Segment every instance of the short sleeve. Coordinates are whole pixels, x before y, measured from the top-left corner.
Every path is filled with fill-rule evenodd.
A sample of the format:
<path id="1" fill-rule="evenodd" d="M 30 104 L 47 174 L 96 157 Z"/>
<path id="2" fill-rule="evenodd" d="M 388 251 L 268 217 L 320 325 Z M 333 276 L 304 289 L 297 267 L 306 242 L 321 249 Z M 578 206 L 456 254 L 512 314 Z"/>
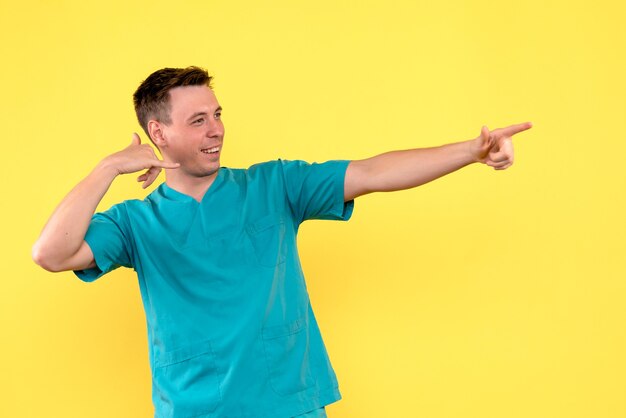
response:
<path id="1" fill-rule="evenodd" d="M 354 206 L 354 199 L 344 203 L 344 182 L 349 160 L 332 160 L 321 163 L 309 163 L 298 160 L 278 160 L 282 168 L 288 200 L 294 215 L 299 222 L 310 219 L 349 220 L 352 214 Z"/>
<path id="2" fill-rule="evenodd" d="M 127 211 L 123 203 L 113 206 L 107 211 L 94 214 L 91 221 L 85 237 L 85 240 L 91 249 L 97 266 L 91 269 L 79 270 L 73 272 L 83 281 L 90 282 L 95 280 L 107 273 L 121 266 L 128 267 L 132 267 L 131 260 L 130 242 L 128 233 L 129 229 Z"/>

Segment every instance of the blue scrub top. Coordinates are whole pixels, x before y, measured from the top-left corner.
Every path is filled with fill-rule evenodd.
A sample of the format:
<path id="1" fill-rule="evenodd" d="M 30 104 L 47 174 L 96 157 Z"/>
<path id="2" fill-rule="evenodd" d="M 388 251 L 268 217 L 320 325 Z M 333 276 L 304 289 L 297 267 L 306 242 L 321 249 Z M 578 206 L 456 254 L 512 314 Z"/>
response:
<path id="1" fill-rule="evenodd" d="M 200 202 L 171 188 L 164 182 L 143 200 L 128 200 L 94 215 L 85 238 L 93 253 L 97 268 L 74 272 L 80 279 L 90 282 L 120 266 L 131 267 L 137 272 L 147 324 L 155 417 L 288 418 L 316 409 L 341 399 L 337 380 L 324 345 L 309 299 L 296 245 L 296 237 L 300 223 L 308 219 L 349 220 L 355 201 L 344 202 L 344 179 L 349 160 L 336 160 L 314 164 L 279 159 L 242 169 L 220 168 L 214 181 Z"/>

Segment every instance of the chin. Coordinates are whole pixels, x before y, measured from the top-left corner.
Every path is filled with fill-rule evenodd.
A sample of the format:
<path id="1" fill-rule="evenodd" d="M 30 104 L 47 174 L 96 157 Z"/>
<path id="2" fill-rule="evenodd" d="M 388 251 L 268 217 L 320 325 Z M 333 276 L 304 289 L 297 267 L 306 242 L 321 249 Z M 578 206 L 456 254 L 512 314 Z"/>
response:
<path id="1" fill-rule="evenodd" d="M 201 171 L 200 176 L 205 177 L 211 176 L 217 173 L 221 165 L 218 163 L 213 169 L 213 167 L 209 169 L 205 169 Z"/>
<path id="2" fill-rule="evenodd" d="M 183 170 L 186 176 L 191 177 L 199 178 L 208 177 L 216 174 L 220 167 L 220 164 L 218 164 L 211 167 L 203 166 L 188 167 Z M 178 169 L 179 171 L 182 167 Z"/>

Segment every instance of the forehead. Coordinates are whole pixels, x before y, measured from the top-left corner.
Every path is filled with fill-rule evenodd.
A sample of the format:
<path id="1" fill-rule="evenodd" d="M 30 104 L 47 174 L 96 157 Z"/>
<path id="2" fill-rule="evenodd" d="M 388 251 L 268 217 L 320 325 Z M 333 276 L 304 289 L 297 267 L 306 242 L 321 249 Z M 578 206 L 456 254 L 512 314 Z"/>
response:
<path id="1" fill-rule="evenodd" d="M 219 105 L 216 97 L 212 90 L 207 86 L 181 86 L 173 88 L 169 91 L 170 97 L 171 117 L 175 119 L 187 117 L 195 112 L 204 111 L 211 114 Z"/>

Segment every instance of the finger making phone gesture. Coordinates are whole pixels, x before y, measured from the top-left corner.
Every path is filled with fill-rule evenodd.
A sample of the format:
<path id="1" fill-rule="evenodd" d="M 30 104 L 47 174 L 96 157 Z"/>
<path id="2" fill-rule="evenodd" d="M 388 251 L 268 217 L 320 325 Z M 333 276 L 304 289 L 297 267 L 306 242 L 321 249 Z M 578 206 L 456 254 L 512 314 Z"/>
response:
<path id="1" fill-rule="evenodd" d="M 122 150 L 113 154 L 108 157 L 109 163 L 116 169 L 118 174 L 125 174 L 132 173 L 143 170 L 147 170 L 137 178 L 137 182 L 143 182 L 142 186 L 144 189 L 154 182 L 160 172 L 163 168 L 170 169 L 178 168 L 180 164 L 160 160 L 156 155 L 153 148 L 148 144 L 142 144 L 139 135 L 134 132 L 131 144 Z"/>

